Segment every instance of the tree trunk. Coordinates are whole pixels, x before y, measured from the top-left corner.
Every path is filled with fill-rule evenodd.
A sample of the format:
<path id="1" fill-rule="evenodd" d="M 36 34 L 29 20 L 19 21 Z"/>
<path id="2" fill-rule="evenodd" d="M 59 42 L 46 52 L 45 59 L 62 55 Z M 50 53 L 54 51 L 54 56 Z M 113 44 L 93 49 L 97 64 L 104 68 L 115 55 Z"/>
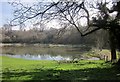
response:
<path id="1" fill-rule="evenodd" d="M 112 62 L 114 60 L 116 60 L 116 49 L 114 45 L 114 44 L 111 43 L 111 58 Z"/>
<path id="2" fill-rule="evenodd" d="M 109 34 L 110 33 L 109 35 L 110 39 L 110 43 L 111 55 L 111 61 L 112 61 L 116 60 L 116 46 L 115 37 L 113 31 L 114 30 L 110 30 Z"/>

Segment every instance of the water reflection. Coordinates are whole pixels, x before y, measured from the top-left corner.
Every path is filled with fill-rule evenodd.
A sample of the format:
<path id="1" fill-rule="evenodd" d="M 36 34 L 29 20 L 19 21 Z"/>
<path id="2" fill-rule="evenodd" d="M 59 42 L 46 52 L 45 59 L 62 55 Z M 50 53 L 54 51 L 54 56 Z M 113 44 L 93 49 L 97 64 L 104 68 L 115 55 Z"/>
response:
<path id="1" fill-rule="evenodd" d="M 79 50 L 82 48 L 65 47 L 49 47 L 33 46 L 18 46 L 20 47 L 14 46 L 11 46 L 7 47 L 2 47 L 2 54 L 6 54 L 8 56 L 17 58 L 21 58 L 33 60 L 71 60 L 76 58 L 80 58 L 82 53 L 81 52 L 83 51 Z"/>
<path id="2" fill-rule="evenodd" d="M 68 56 L 65 57 L 64 55 L 64 57 L 60 55 L 54 56 L 52 56 L 48 54 L 40 55 L 41 54 L 37 55 L 32 55 L 28 54 L 22 55 L 12 55 L 6 54 L 6 56 L 17 58 L 20 58 L 32 60 L 72 60 L 72 57 Z"/>
<path id="3" fill-rule="evenodd" d="M 88 51 L 88 49 L 84 47 L 69 47 L 71 46 L 63 47 L 47 47 L 35 46 L 29 45 L 27 46 L 8 46 L 2 47 L 2 55 L 5 55 L 10 57 L 19 58 L 27 59 L 32 60 L 66 60 L 81 59 L 86 59 L 84 55 L 82 54 L 87 51 Z M 100 60 L 97 58 L 92 58 L 92 60 Z"/>

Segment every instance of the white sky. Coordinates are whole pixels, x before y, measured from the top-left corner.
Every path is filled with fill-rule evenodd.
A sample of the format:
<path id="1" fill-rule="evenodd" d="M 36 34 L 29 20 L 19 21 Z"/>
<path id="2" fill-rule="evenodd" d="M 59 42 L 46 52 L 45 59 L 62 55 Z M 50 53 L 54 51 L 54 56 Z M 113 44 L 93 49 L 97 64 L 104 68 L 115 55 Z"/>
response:
<path id="1" fill-rule="evenodd" d="M 56 2 L 60 0 L 0 0 L 0 2 L 14 2 L 12 1 L 16 2 L 20 1 L 21 2 L 29 2 L 33 3 L 34 2 L 39 2 L 37 1 L 41 2 L 39 1 L 49 2 L 53 1 Z"/>
<path id="2" fill-rule="evenodd" d="M 13 16 L 12 17 L 13 8 L 6 2 L 10 1 L 8 2 L 17 1 L 27 2 L 31 3 L 39 1 L 43 1 L 47 2 L 48 1 L 48 2 L 52 1 L 56 1 L 55 2 L 59 0 L 1 0 L 0 1 L 0 19 L 3 19 L 1 20 L 0 21 L 0 27 L 6 22 L 12 18 Z M 50 22 L 47 24 L 47 27 L 53 27 L 60 28 L 60 24 L 59 26 L 58 21 L 54 20 Z M 19 26 L 15 27 L 14 28 L 14 29 L 18 29 Z M 108 0 L 106 1 L 110 1 L 112 0 Z M 120 1 L 120 0 L 116 0 L 116 1 Z M 29 28 L 29 27 L 30 26 L 26 27 Z M 90 1 L 92 0 L 87 0 Z M 95 0 L 95 1 L 96 1 L 97 0 Z M 1 8 L 1 6 L 2 6 L 2 7 Z"/>
<path id="3" fill-rule="evenodd" d="M 61 28 L 61 27 L 58 22 L 57 20 L 52 20 L 54 21 L 50 21 L 46 26 L 50 28 L 50 27 L 57 28 Z"/>
<path id="4" fill-rule="evenodd" d="M 13 19 L 13 14 L 12 14 L 14 9 L 11 5 L 6 2 L 11 1 L 16 1 L 14 0 L 2 0 L 4 1 L 0 1 L 0 19 L 3 19 L 1 20 L 0 21 L 0 27 L 1 27 L 10 20 Z M 57 21 L 54 20 L 50 22 L 45 26 L 49 27 L 53 27 L 60 28 L 60 26 Z M 27 24 L 26 29 L 28 29 L 33 26 L 29 24 Z M 36 0 L 23 0 L 26 2 L 31 2 L 31 3 Z M 13 27 L 14 30 L 18 30 L 19 28 L 19 26 L 17 26 Z"/>

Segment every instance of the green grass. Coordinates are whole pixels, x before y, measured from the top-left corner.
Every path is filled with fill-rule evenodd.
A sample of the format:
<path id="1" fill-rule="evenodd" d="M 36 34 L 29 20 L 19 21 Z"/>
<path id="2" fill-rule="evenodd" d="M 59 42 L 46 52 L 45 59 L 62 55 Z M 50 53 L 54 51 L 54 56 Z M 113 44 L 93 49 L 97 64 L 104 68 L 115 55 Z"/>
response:
<path id="1" fill-rule="evenodd" d="M 83 53 L 83 56 L 88 58 L 95 57 L 99 58 L 103 60 L 105 60 L 104 57 L 104 56 L 108 56 L 108 61 L 112 60 L 111 59 L 111 51 L 107 49 L 102 49 L 102 51 L 101 51 L 97 49 L 93 49 L 87 52 Z M 116 51 L 117 61 L 120 57 L 120 52 L 118 51 Z"/>
<path id="2" fill-rule="evenodd" d="M 5 56 L 0 56 L 1 59 L 2 57 L 2 79 L 5 80 L 120 80 L 120 74 L 119 67 L 116 67 L 114 66 L 110 63 L 105 63 L 104 61 L 100 60 L 92 61 L 94 60 L 82 60 L 77 63 L 62 62 L 42 60 L 27 60 L 16 58 L 12 58 Z"/>

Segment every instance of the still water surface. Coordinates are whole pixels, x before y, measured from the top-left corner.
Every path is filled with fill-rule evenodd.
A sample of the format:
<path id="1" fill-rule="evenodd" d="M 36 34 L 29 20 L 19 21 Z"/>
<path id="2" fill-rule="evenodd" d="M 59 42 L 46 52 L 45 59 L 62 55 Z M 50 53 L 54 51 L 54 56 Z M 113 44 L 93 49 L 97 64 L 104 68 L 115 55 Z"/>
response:
<path id="1" fill-rule="evenodd" d="M 65 47 L 64 46 L 60 47 L 56 47 L 40 46 L 36 46 L 30 45 L 28 46 L 12 46 L 2 47 L 2 55 L 4 55 L 16 58 L 20 58 L 32 60 L 66 60 L 81 59 L 85 59 L 83 55 L 82 54 L 87 51 L 89 50 L 84 48 L 86 47 L 73 47 L 69 46 Z"/>

